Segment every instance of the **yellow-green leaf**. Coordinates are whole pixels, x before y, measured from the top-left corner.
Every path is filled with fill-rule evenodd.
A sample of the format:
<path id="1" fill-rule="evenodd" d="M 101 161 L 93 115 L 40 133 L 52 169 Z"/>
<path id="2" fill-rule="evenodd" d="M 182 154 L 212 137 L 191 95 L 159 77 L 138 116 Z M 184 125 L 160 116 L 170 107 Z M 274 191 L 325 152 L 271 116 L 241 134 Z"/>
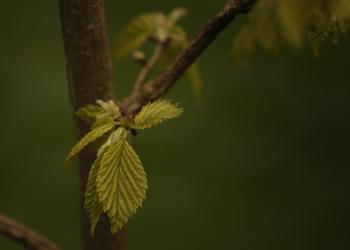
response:
<path id="1" fill-rule="evenodd" d="M 87 185 L 85 193 L 85 207 L 88 214 L 89 214 L 91 226 L 91 234 L 93 235 L 97 224 L 101 215 L 102 215 L 103 211 L 101 203 L 99 201 L 96 185 L 97 174 L 100 166 L 101 158 L 103 157 L 99 156 L 96 160 L 93 165 L 92 165 L 89 173 Z"/>
<path id="2" fill-rule="evenodd" d="M 140 47 L 151 35 L 155 33 L 157 28 L 164 18 L 164 14 L 156 12 L 152 13 L 141 15 L 131 20 L 127 25 L 121 32 L 117 38 L 115 45 L 116 50 L 115 51 L 116 59 L 119 60 Z"/>
<path id="3" fill-rule="evenodd" d="M 101 100 L 97 100 L 96 103 L 104 110 L 109 114 L 111 115 L 113 119 L 114 119 L 120 116 L 121 114 L 120 108 L 111 100 L 105 102 Z"/>
<path id="4" fill-rule="evenodd" d="M 104 114 L 105 114 L 105 110 L 101 107 L 97 105 L 95 105 L 89 104 L 77 110 L 75 113 L 79 118 L 88 122 L 92 122 L 96 120 L 97 118 L 98 117 Z"/>
<path id="5" fill-rule="evenodd" d="M 119 140 L 108 147 L 103 155 L 97 177 L 97 190 L 100 202 L 102 205 L 103 210 L 108 216 L 112 226 L 111 231 L 114 233 L 122 228 L 122 227 L 141 205 L 146 196 L 146 191 L 148 186 L 146 176 L 141 161 L 127 141 L 125 137 L 121 136 Z"/>
<path id="6" fill-rule="evenodd" d="M 178 107 L 176 104 L 172 104 L 170 101 L 164 100 L 158 100 L 156 101 L 148 104 L 142 108 L 140 112 L 136 115 L 134 121 L 135 125 L 134 128 L 137 129 L 144 129 L 149 128 L 165 121 L 178 117 L 182 114 L 183 110 L 183 109 Z"/>
<path id="7" fill-rule="evenodd" d="M 256 53 L 260 49 L 274 53 L 284 46 L 291 46 L 299 49 L 309 37 L 312 52 L 317 55 L 322 44 L 330 38 L 334 41 L 338 41 L 343 31 L 343 23 L 350 21 L 350 1 L 346 0 L 260 0 L 249 14 L 246 21 L 241 30 L 236 36 L 234 44 L 234 57 L 236 64 L 240 65 L 249 64 L 250 60 Z"/>
<path id="8" fill-rule="evenodd" d="M 187 11 L 186 8 L 182 7 L 181 7 L 173 9 L 168 15 L 168 18 L 171 25 L 177 24 L 176 23 L 187 15 Z"/>
<path id="9" fill-rule="evenodd" d="M 203 83 L 201 75 L 197 64 L 193 64 L 188 70 L 187 73 L 192 84 L 192 86 L 197 102 L 199 106 L 201 105 L 202 95 L 202 85 Z"/>
<path id="10" fill-rule="evenodd" d="M 98 157 L 102 156 L 102 155 L 111 144 L 113 144 L 119 140 L 126 139 L 127 139 L 128 131 L 123 128 L 124 127 L 120 127 L 115 131 L 111 133 L 111 134 L 105 143 L 100 147 L 98 151 L 97 156 Z"/>
<path id="11" fill-rule="evenodd" d="M 175 25 L 178 21 L 186 15 L 187 11 L 183 8 L 176 8 L 167 15 L 163 13 L 159 12 L 155 12 L 141 15 L 131 20 L 121 32 L 117 38 L 115 45 L 116 49 L 116 59 L 119 60 L 129 54 L 138 49 L 150 38 L 159 41 L 165 41 L 172 36 L 173 30 L 176 26 Z"/>
<path id="12" fill-rule="evenodd" d="M 126 139 L 126 132 L 123 128 L 119 128 L 111 134 L 107 140 L 99 149 L 97 154 L 97 158 L 94 163 L 91 167 L 89 174 L 85 196 L 85 207 L 90 218 L 91 228 L 91 234 L 93 235 L 97 224 L 99 219 L 103 212 L 103 209 L 98 197 L 97 188 L 97 175 L 99 170 L 102 157 L 108 147 L 113 143 L 115 143 L 122 138 L 122 139 Z"/>
<path id="13" fill-rule="evenodd" d="M 91 126 L 91 129 L 94 129 L 102 126 L 108 124 L 113 123 L 114 121 L 113 117 L 108 113 L 104 113 L 96 117 L 96 119 Z"/>
<path id="14" fill-rule="evenodd" d="M 107 132 L 113 129 L 115 125 L 114 124 L 113 122 L 112 122 L 96 128 L 92 130 L 88 133 L 81 139 L 78 142 L 71 150 L 65 160 L 65 163 L 64 163 L 66 170 L 68 166 L 68 164 L 72 158 L 78 154 L 83 148 L 93 141 L 100 137 Z"/>

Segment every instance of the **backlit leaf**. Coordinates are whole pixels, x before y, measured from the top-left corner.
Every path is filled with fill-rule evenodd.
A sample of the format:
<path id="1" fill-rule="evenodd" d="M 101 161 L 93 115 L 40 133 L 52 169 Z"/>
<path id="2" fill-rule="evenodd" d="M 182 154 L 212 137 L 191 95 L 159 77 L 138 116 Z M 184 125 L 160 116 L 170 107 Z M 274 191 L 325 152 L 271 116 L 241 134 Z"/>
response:
<path id="1" fill-rule="evenodd" d="M 105 102 L 101 100 L 97 100 L 96 103 L 104 110 L 114 118 L 112 119 L 114 119 L 120 116 L 121 114 L 120 108 L 111 100 Z"/>
<path id="2" fill-rule="evenodd" d="M 192 64 L 192 66 L 188 69 L 187 73 L 192 84 L 192 86 L 198 105 L 202 104 L 201 103 L 202 93 L 202 78 L 197 64 Z"/>
<path id="3" fill-rule="evenodd" d="M 127 131 L 123 130 L 119 140 L 108 147 L 103 155 L 97 177 L 97 190 L 100 202 L 102 205 L 103 210 L 108 216 L 112 226 L 111 231 L 114 233 L 122 228 L 122 227 L 141 205 L 146 196 L 147 184 L 146 175 L 142 166 L 141 161 L 127 141 L 126 136 Z"/>
<path id="4" fill-rule="evenodd" d="M 105 110 L 101 107 L 97 105 L 95 105 L 89 104 L 77 110 L 75 113 L 79 118 L 88 122 L 92 122 L 96 120 L 98 116 L 105 114 Z"/>
<path id="5" fill-rule="evenodd" d="M 134 121 L 135 125 L 135 129 L 144 129 L 149 128 L 163 122 L 177 117 L 181 115 L 183 111 L 183 109 L 178 107 L 178 106 L 166 100 L 158 100 L 156 101 L 148 104 L 142 108 L 140 112 L 136 115 Z"/>
<path id="6" fill-rule="evenodd" d="M 96 159 L 96 160 L 93 165 L 92 165 L 89 173 L 87 185 L 85 193 L 85 207 L 88 214 L 89 214 L 91 226 L 91 233 L 93 236 L 95 229 L 95 228 L 99 220 L 99 219 L 103 212 L 102 206 L 99 200 L 97 190 L 96 184 L 97 174 L 100 167 L 101 158 L 101 156 Z"/>
<path id="7" fill-rule="evenodd" d="M 92 130 L 81 139 L 78 142 L 71 150 L 65 160 L 65 163 L 64 163 L 66 170 L 68 166 L 68 164 L 72 158 L 78 154 L 83 148 L 93 141 L 97 139 L 103 135 L 107 132 L 113 129 L 115 125 L 114 124 L 113 122 L 112 122 L 96 128 Z"/>
<path id="8" fill-rule="evenodd" d="M 309 39 L 312 51 L 316 56 L 319 52 L 319 49 L 323 43 L 330 39 L 336 42 L 342 37 L 342 33 L 344 33 L 343 24 L 350 20 L 350 0 L 260 0 L 249 14 L 246 21 L 241 30 L 236 36 L 234 44 L 234 57 L 236 64 L 241 65 L 248 64 L 252 56 L 260 49 L 270 52 L 276 52 L 281 48 L 287 46 L 296 48 L 300 48 Z"/>
<path id="9" fill-rule="evenodd" d="M 127 25 L 121 32 L 117 38 L 115 45 L 116 51 L 116 59 L 119 60 L 132 52 L 140 47 L 151 35 L 155 33 L 157 28 L 164 18 L 162 13 L 155 12 L 155 13 L 144 14 L 137 17 L 130 21 Z"/>
<path id="10" fill-rule="evenodd" d="M 91 234 L 93 235 L 97 224 L 101 215 L 102 215 L 103 211 L 102 205 L 101 205 L 97 191 L 97 175 L 99 170 L 102 157 L 106 150 L 111 144 L 115 143 L 122 138 L 125 139 L 126 134 L 124 129 L 120 128 L 111 134 L 107 140 L 99 149 L 97 154 L 97 158 L 94 163 L 91 167 L 89 174 L 85 196 L 85 207 L 88 213 L 90 218 L 91 228 Z"/>

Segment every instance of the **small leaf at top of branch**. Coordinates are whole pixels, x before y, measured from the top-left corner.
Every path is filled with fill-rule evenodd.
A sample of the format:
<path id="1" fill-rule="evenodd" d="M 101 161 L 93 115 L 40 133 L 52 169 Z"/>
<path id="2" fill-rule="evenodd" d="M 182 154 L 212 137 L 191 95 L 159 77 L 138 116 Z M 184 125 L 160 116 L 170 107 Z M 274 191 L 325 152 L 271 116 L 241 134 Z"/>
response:
<path id="1" fill-rule="evenodd" d="M 150 36 L 156 32 L 156 28 L 159 23 L 161 23 L 164 18 L 162 13 L 154 12 L 156 13 L 151 13 L 138 16 L 129 22 L 126 27 L 122 29 L 121 33 L 118 36 L 115 43 L 115 56 L 118 61 L 120 60 L 137 49 L 148 40 Z"/>
<path id="2" fill-rule="evenodd" d="M 142 15 L 132 20 L 123 30 L 119 35 L 116 44 L 116 54 L 125 56 L 128 54 L 133 53 L 134 59 L 136 54 L 137 56 L 137 60 L 143 62 L 145 67 L 141 70 L 141 80 L 137 80 L 134 87 L 134 91 L 138 91 L 143 84 L 147 76 L 156 63 L 153 56 L 149 60 L 152 65 L 148 65 L 144 58 L 140 56 L 140 49 L 143 44 L 149 40 L 154 41 L 156 46 L 163 45 L 162 52 L 162 62 L 166 65 L 173 61 L 189 44 L 189 39 L 185 30 L 176 23 L 188 14 L 186 8 L 176 8 L 167 15 L 157 12 Z M 194 65 L 187 72 L 193 88 L 198 104 L 200 104 L 201 89 L 203 84 L 198 65 Z M 127 46 L 123 43 L 127 41 Z M 139 39 L 142 35 L 143 39 Z M 159 55 L 156 56 L 157 60 Z"/>
<path id="3" fill-rule="evenodd" d="M 136 50 L 138 50 L 143 44 L 149 40 L 153 41 L 163 43 L 172 35 L 172 32 L 178 21 L 186 15 L 187 11 L 183 8 L 177 8 L 172 11 L 169 15 L 159 12 L 155 12 L 141 15 L 131 20 L 122 30 L 119 34 L 116 40 L 115 47 L 116 55 L 116 59 L 119 60 Z"/>

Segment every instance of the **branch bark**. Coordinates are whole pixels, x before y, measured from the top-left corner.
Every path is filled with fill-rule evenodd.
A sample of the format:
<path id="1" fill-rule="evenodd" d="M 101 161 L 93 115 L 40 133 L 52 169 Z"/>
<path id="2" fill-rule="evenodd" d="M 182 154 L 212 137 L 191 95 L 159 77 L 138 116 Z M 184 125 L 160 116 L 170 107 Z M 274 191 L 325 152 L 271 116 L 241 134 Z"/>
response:
<path id="1" fill-rule="evenodd" d="M 25 248 L 31 250 L 59 250 L 59 247 L 57 246 L 49 240 L 44 237 L 36 232 L 17 222 L 9 218 L 2 214 L 0 214 L 0 233 L 6 237 L 21 244 Z"/>
<path id="2" fill-rule="evenodd" d="M 229 0 L 225 5 L 223 9 L 203 27 L 197 36 L 189 45 L 175 60 L 172 64 L 161 73 L 158 77 L 143 85 L 143 87 L 135 90 L 123 101 L 122 106 L 124 113 L 132 115 L 136 113 L 146 104 L 151 101 L 153 101 L 165 94 L 196 60 L 203 52 L 227 26 L 237 15 L 248 12 L 257 0 Z"/>
<path id="3" fill-rule="evenodd" d="M 140 91 L 140 90 L 145 83 L 146 79 L 148 75 L 156 64 L 162 55 L 167 46 L 168 42 L 166 41 L 164 42 L 157 42 L 156 46 L 150 58 L 147 62 L 143 67 L 140 72 L 136 81 L 134 85 L 133 92 L 137 92 Z"/>
<path id="4" fill-rule="evenodd" d="M 68 75 L 70 96 L 73 112 L 82 106 L 93 103 L 98 99 L 105 100 L 114 99 L 114 94 L 112 82 L 112 66 L 109 46 L 107 37 L 104 4 L 104 0 L 60 0 L 60 13 L 62 25 L 64 44 L 67 62 L 67 69 Z M 109 223 L 106 217 L 103 216 L 97 227 L 93 238 L 90 233 L 90 222 L 87 214 L 84 208 L 84 192 L 85 192 L 89 169 L 95 159 L 96 153 L 92 147 L 89 147 L 79 155 L 80 197 L 81 226 L 82 236 L 82 249 L 87 250 L 122 250 L 124 245 L 123 240 L 123 231 L 111 236 Z M 77 137 L 80 138 L 88 132 L 89 128 L 85 122 L 75 118 L 75 122 Z"/>

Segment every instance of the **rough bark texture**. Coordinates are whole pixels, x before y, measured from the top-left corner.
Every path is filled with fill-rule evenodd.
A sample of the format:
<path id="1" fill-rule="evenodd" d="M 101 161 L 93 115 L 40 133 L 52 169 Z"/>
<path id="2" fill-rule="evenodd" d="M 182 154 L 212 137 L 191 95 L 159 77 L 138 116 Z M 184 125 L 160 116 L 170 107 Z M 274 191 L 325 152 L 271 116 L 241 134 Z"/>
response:
<path id="1" fill-rule="evenodd" d="M 103 0 L 60 0 L 60 11 L 66 56 L 70 95 L 73 111 L 86 104 L 93 103 L 98 99 L 107 100 L 114 98 L 112 82 L 112 67 L 109 47 L 106 29 L 104 6 Z M 95 158 L 95 153 L 92 148 L 88 148 L 79 155 L 80 191 L 81 226 L 82 234 L 82 249 L 87 250 L 123 250 L 123 232 L 111 236 L 109 223 L 105 216 L 102 218 L 97 227 L 93 238 L 90 234 L 90 224 L 88 216 L 83 206 L 84 202 L 84 194 L 86 186 L 89 169 Z M 82 137 L 89 129 L 85 123 L 75 118 L 75 121 L 78 138 Z"/>
<path id="2" fill-rule="evenodd" d="M 0 233 L 6 237 L 19 243 L 25 248 L 31 250 L 59 250 L 58 246 L 53 243 L 41 235 L 36 232 L 17 222 L 9 218 L 4 215 L 0 214 Z"/>

